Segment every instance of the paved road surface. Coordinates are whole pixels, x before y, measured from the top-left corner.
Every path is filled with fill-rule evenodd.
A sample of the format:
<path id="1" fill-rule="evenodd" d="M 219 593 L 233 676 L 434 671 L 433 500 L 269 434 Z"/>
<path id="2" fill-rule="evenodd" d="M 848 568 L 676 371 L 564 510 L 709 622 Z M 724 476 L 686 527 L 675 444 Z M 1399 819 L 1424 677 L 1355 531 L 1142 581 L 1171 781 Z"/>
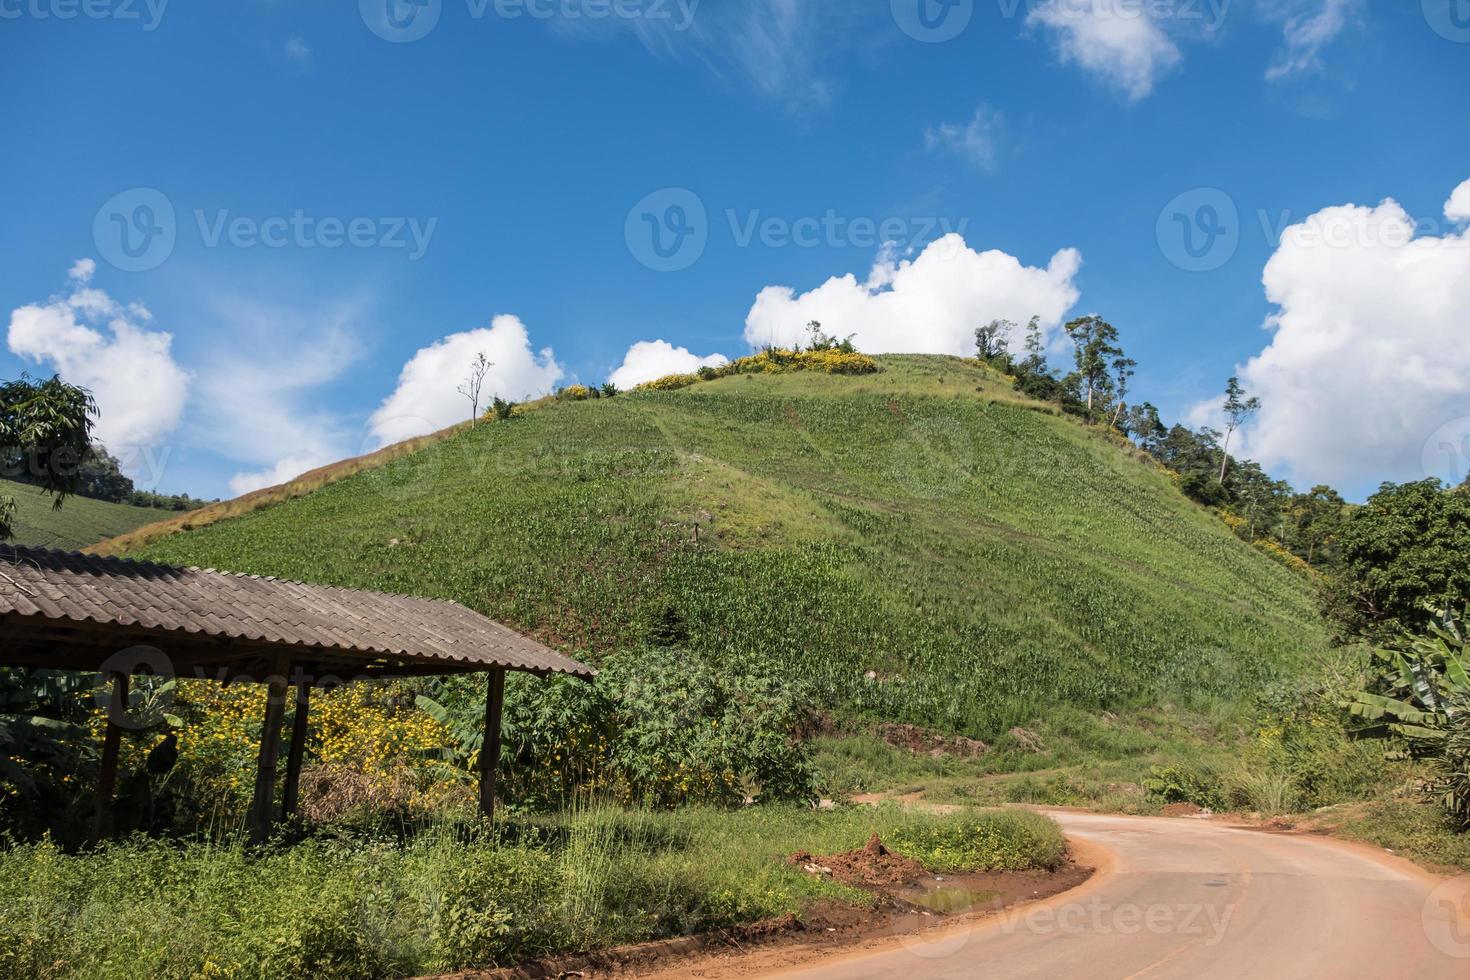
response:
<path id="1" fill-rule="evenodd" d="M 1470 898 L 1463 880 L 1442 885 L 1413 868 L 1367 849 L 1318 839 L 1240 830 L 1205 821 L 1055 813 L 1069 836 L 1103 856 L 1104 870 L 1081 889 L 974 929 L 926 940 L 910 939 L 892 950 L 831 961 L 771 975 L 810 980 L 959 980 L 1154 978 L 1261 978 L 1265 980 L 1470 980 Z"/>

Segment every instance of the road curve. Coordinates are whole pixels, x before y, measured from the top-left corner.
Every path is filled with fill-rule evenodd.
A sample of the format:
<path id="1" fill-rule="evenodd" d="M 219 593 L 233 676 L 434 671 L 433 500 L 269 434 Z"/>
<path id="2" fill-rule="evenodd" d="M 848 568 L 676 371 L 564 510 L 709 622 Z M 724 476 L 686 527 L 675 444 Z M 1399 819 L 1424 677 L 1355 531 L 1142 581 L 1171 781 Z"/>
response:
<path id="1" fill-rule="evenodd" d="M 1186 978 L 1262 978 L 1266 980 L 1467 980 L 1470 976 L 1470 898 L 1463 879 L 1443 884 L 1404 863 L 1366 848 L 1316 838 L 1271 834 L 1189 819 L 1136 818 L 1067 812 L 1050 813 L 1089 856 L 1099 853 L 1104 868 L 1090 882 L 1051 901 L 1011 911 L 977 927 L 899 941 L 894 948 L 767 974 L 807 980 L 1007 980 L 1011 978 L 1115 978 L 1119 980 Z"/>

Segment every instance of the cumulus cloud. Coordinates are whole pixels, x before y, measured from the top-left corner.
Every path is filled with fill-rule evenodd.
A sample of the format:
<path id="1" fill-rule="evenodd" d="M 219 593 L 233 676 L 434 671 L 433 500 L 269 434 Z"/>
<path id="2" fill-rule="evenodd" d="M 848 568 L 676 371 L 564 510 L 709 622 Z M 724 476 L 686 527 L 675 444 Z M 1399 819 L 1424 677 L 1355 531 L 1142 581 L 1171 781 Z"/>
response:
<path id="1" fill-rule="evenodd" d="M 1374 207 L 1348 205 L 1328 208 L 1287 230 L 1263 274 L 1268 299 L 1278 307 L 1266 325 L 1275 333 L 1268 346 L 1241 369 L 1242 382 L 1263 401 L 1262 412 L 1246 436 L 1245 452 L 1269 467 L 1284 467 L 1300 486 L 1324 482 L 1362 488 L 1384 480 L 1423 479 L 1426 442 L 1445 425 L 1470 414 L 1470 231 L 1416 237 L 1416 221 L 1391 198 Z M 1218 409 L 1213 399 L 1192 411 L 1195 423 L 1212 421 Z M 1453 218 L 1457 202 L 1453 198 L 1446 210 Z"/>
<path id="2" fill-rule="evenodd" d="M 1064 63 L 1073 63 L 1119 90 L 1131 101 L 1141 100 L 1151 93 L 1159 79 L 1182 61 L 1181 51 L 1158 21 L 1148 13 L 1149 5 L 1113 0 L 1055 0 L 1033 7 L 1027 17 L 1027 26 L 1043 26 Z"/>
<path id="3" fill-rule="evenodd" d="M 1456 188 L 1445 206 L 1446 217 L 1453 222 L 1470 222 L 1470 180 L 1467 180 Z"/>
<path id="4" fill-rule="evenodd" d="M 95 261 L 82 258 L 68 270 L 68 289 L 42 303 L 18 307 L 11 312 L 7 338 L 9 349 L 23 359 L 57 373 L 65 380 L 93 391 L 100 412 L 93 434 L 127 464 L 139 448 L 156 444 L 171 434 L 179 423 L 189 393 L 190 376 L 171 356 L 172 334 L 150 328 L 152 316 L 142 304 L 123 305 L 90 283 L 95 271 Z"/>
<path id="5" fill-rule="evenodd" d="M 1276 18 L 1282 20 L 1285 48 L 1266 72 L 1268 80 L 1278 81 L 1300 73 L 1318 70 L 1322 67 L 1321 52 L 1337 38 L 1349 24 L 1361 5 L 1361 0 L 1297 0 L 1272 9 Z"/>
<path id="6" fill-rule="evenodd" d="M 974 251 L 955 233 L 932 242 L 917 258 L 900 260 L 891 250 L 880 254 L 865 282 L 850 274 L 833 278 L 804 294 L 785 286 L 768 286 L 760 292 L 746 318 L 745 339 L 755 347 L 767 344 L 789 345 L 806 339 L 806 324 L 813 319 L 822 322 L 827 333 L 839 336 L 852 335 L 862 351 L 972 354 L 976 325 L 998 318 L 1024 324 L 1035 314 L 1046 331 L 1053 331 L 1080 296 L 1073 280 L 1081 267 L 1081 253 L 1068 247 L 1057 252 L 1045 268 L 1027 266 L 1000 250 Z"/>
<path id="7" fill-rule="evenodd" d="M 630 346 L 621 365 L 608 379 L 620 389 L 630 389 L 638 385 L 667 375 L 692 373 L 705 366 L 718 367 L 728 363 L 728 358 L 718 353 L 703 357 L 691 353 L 687 348 L 674 346 L 663 340 L 637 342 Z"/>
<path id="8" fill-rule="evenodd" d="M 456 389 L 464 381 L 476 356 L 482 351 L 493 364 L 484 380 L 482 405 L 496 395 L 514 401 L 546 394 L 565 374 L 550 348 L 533 351 L 526 327 L 517 316 L 500 315 L 493 318 L 491 326 L 454 334 L 418 351 L 403 367 L 396 388 L 371 417 L 369 427 L 381 446 L 441 429 L 469 417 L 471 405 Z"/>
<path id="9" fill-rule="evenodd" d="M 961 155 L 978 168 L 987 171 L 993 170 L 996 165 L 998 145 L 1003 124 L 1002 113 L 982 103 L 968 125 L 945 123 L 926 129 L 925 142 L 929 150 L 944 149 Z"/>
<path id="10" fill-rule="evenodd" d="M 196 399 L 189 426 L 195 441 L 247 468 L 231 477 L 229 488 L 237 494 L 284 482 L 321 465 L 356 453 L 355 424 L 328 406 L 331 385 L 346 375 L 365 353 L 354 326 L 364 316 L 364 303 L 356 298 L 297 305 L 220 291 L 208 297 L 209 318 L 217 341 L 199 368 Z"/>

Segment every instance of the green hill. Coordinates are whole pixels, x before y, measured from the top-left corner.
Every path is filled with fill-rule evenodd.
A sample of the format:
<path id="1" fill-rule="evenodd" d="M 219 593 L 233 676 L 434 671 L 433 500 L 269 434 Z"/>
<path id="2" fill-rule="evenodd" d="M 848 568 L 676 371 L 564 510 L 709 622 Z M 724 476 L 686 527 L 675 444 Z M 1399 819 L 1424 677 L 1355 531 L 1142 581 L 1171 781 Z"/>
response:
<path id="1" fill-rule="evenodd" d="M 14 542 L 22 545 L 41 546 L 65 550 L 77 550 L 159 520 L 167 514 L 160 510 L 73 496 L 67 498 L 61 511 L 54 509 L 52 498 L 41 494 L 35 486 L 0 479 L 0 497 L 13 497 L 17 504 Z"/>
<path id="2" fill-rule="evenodd" d="M 688 632 L 688 645 L 806 678 L 836 710 L 990 736 L 1067 706 L 1095 712 L 1166 703 L 1208 712 L 1308 666 L 1326 647 L 1308 581 L 1239 541 L 1218 519 L 1180 496 L 1167 473 L 1108 437 L 1019 398 L 998 375 L 954 357 L 883 357 L 884 373 L 858 378 L 803 373 L 732 377 L 671 392 L 545 404 L 519 418 L 463 430 L 377 468 L 219 523 L 153 540 L 134 552 L 153 559 L 455 599 L 593 661 L 642 640 L 674 611 Z"/>

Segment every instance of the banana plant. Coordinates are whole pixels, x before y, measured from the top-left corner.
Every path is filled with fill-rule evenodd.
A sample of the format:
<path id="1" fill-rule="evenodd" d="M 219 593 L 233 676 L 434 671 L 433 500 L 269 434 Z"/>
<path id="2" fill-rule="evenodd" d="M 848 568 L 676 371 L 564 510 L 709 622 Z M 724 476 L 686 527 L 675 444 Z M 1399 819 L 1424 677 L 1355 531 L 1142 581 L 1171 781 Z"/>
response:
<path id="1" fill-rule="evenodd" d="M 1359 733 L 1370 736 L 1398 735 L 1408 739 L 1418 755 L 1440 751 L 1449 731 L 1470 704 L 1470 656 L 1464 623 L 1465 615 L 1446 610 L 1426 635 L 1408 636 L 1392 647 L 1374 654 L 1379 664 L 1378 691 L 1357 693 L 1348 707 L 1351 714 L 1366 721 L 1378 723 Z"/>

